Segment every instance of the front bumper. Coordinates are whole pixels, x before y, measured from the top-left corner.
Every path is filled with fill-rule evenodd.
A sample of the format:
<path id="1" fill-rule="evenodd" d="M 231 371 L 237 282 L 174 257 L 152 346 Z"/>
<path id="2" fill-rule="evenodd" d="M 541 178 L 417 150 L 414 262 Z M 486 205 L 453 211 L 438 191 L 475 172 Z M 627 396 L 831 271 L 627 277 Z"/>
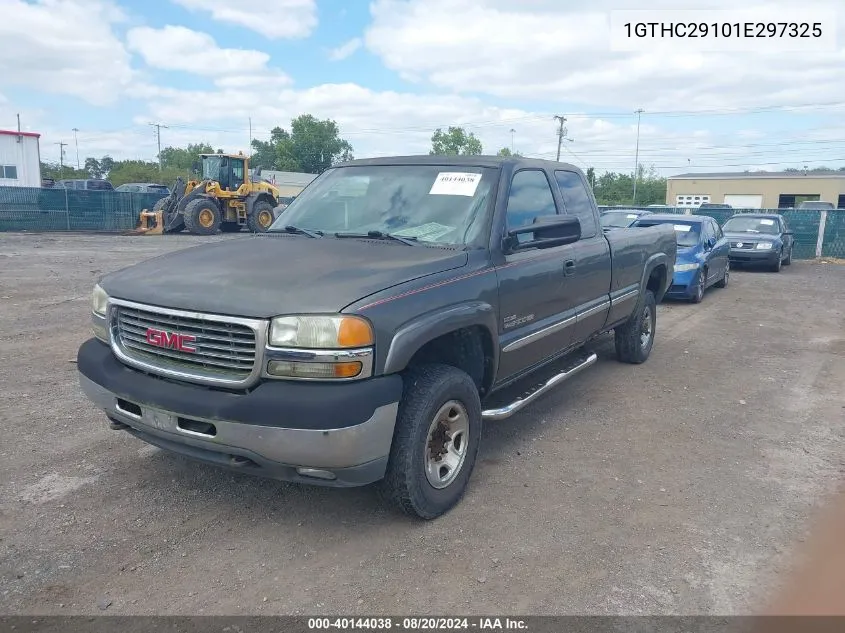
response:
<path id="1" fill-rule="evenodd" d="M 742 263 L 775 264 L 779 256 L 779 249 L 775 248 L 768 250 L 743 249 L 731 248 L 729 255 L 729 262 Z"/>
<path id="2" fill-rule="evenodd" d="M 678 272 L 674 272 L 671 284 L 669 288 L 664 296 L 668 298 L 688 298 L 694 296 L 699 270 L 695 269 L 693 270 Z"/>
<path id="3" fill-rule="evenodd" d="M 127 431 L 147 442 L 207 463 L 274 479 L 337 487 L 366 485 L 382 478 L 386 469 L 402 387 L 400 376 L 387 376 L 343 384 L 297 383 L 266 381 L 248 393 L 234 393 L 160 379 L 127 367 L 117 360 L 106 345 L 92 338 L 81 346 L 77 360 L 80 384 L 86 395 L 114 421 L 127 425 Z"/>

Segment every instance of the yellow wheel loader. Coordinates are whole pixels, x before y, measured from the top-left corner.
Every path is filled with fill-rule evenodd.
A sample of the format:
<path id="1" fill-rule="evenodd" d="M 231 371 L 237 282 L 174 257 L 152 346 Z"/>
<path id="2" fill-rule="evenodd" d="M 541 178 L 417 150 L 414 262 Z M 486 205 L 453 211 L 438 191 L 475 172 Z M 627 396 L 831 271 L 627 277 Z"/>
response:
<path id="1" fill-rule="evenodd" d="M 202 174 L 201 178 L 185 182 L 179 177 L 170 195 L 156 202 L 152 210 L 143 210 L 140 215 L 140 226 L 135 232 L 141 234 L 158 234 L 184 231 L 200 235 L 212 235 L 218 232 L 239 232 L 244 225 L 252 232 L 265 232 L 275 219 L 274 208 L 279 204 L 280 190 L 267 182 L 253 182 L 249 175 L 249 158 L 240 154 L 201 154 L 201 163 L 194 164 L 194 171 Z"/>

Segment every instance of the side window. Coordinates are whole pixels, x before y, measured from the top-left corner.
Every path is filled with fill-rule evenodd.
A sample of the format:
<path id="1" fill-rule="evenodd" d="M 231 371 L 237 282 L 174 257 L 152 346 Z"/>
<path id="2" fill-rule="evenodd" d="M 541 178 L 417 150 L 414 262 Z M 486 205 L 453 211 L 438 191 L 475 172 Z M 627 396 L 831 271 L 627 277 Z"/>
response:
<path id="1" fill-rule="evenodd" d="M 722 230 L 717 221 L 713 221 L 713 227 L 715 234 L 717 240 L 721 240 L 724 236 Z"/>
<path id="2" fill-rule="evenodd" d="M 555 171 L 555 177 L 566 209 L 566 213 L 578 217 L 581 224 L 581 238 L 588 238 L 596 235 L 597 229 L 594 210 L 585 184 L 577 173 L 566 171 Z"/>
<path id="3" fill-rule="evenodd" d="M 524 170 L 516 173 L 512 179 L 507 206 L 507 229 L 511 230 L 533 224 L 536 218 L 546 216 L 556 215 L 557 211 L 550 185 L 544 172 L 539 170 Z M 519 236 L 520 242 L 531 240 L 530 234 L 523 234 Z"/>

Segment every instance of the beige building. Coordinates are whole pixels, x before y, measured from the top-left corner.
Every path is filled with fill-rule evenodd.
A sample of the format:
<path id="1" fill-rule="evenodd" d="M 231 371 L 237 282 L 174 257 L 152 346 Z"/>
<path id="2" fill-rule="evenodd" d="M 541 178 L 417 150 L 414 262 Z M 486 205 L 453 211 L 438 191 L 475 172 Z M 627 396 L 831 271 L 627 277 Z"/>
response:
<path id="1" fill-rule="evenodd" d="M 728 204 L 735 208 L 794 208 L 804 201 L 818 201 L 829 202 L 838 208 L 845 208 L 845 171 L 815 172 L 737 172 L 715 173 L 689 173 L 667 178 L 666 204 L 670 206 L 687 207 L 696 207 L 703 203 Z"/>

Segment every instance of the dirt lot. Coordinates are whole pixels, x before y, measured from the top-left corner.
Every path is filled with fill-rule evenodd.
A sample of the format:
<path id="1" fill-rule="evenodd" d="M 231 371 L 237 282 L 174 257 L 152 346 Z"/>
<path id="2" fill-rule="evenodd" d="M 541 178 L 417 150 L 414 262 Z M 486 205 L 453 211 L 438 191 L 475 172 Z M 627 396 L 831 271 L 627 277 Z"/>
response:
<path id="1" fill-rule="evenodd" d="M 305 488 L 223 472 L 157 450 L 114 430 L 79 392 L 74 361 L 77 347 L 89 336 L 89 291 L 99 274 L 203 240 L 199 238 L 32 235 L 0 234 L 0 609 L 0 613 L 231 614 L 503 614 L 736 613 L 753 608 L 758 595 L 781 576 L 794 543 L 802 538 L 815 504 L 836 487 L 845 469 L 845 266 L 798 262 L 778 273 L 735 272 L 727 290 L 711 289 L 701 305 L 673 304 L 660 306 L 656 346 L 649 362 L 639 367 L 617 363 L 605 341 L 599 364 L 512 419 L 487 426 L 479 464 L 464 502 L 442 519 L 422 524 L 380 507 L 373 491 Z"/>

